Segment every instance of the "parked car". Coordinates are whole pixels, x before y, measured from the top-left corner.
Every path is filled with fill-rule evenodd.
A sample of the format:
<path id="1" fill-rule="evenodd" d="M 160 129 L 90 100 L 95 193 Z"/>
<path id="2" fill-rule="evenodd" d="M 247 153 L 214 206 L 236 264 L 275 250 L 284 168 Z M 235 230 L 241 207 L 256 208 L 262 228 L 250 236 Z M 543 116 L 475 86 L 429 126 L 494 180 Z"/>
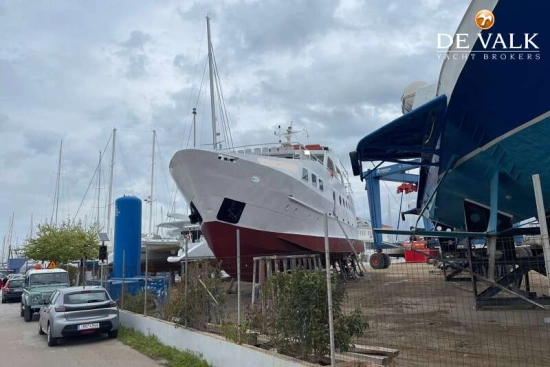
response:
<path id="1" fill-rule="evenodd" d="M 114 338 L 118 337 L 119 319 L 119 311 L 116 302 L 112 300 L 105 288 L 97 286 L 80 286 L 57 289 L 52 295 L 45 306 L 41 307 L 38 328 L 39 335 L 47 334 L 47 342 L 50 347 L 57 344 L 60 338 L 97 333 L 107 333 L 109 338 Z"/>
<path id="2" fill-rule="evenodd" d="M 2 290 L 1 303 L 5 303 L 9 301 L 20 301 L 22 296 L 23 290 L 23 278 L 12 278 L 7 281 L 3 286 Z"/>
<path id="3" fill-rule="evenodd" d="M 32 320 L 33 313 L 38 312 L 40 309 L 57 289 L 65 287 L 69 287 L 69 283 L 68 272 L 62 269 L 35 269 L 27 271 L 25 276 L 22 296 L 21 301 L 21 307 L 20 314 L 27 323 Z"/>

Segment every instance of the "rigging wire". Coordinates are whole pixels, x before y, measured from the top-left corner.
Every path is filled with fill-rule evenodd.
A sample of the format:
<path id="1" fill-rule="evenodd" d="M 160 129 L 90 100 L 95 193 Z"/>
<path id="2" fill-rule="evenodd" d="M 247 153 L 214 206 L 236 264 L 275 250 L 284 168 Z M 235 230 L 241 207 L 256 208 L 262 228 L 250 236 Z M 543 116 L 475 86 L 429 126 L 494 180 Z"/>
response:
<path id="1" fill-rule="evenodd" d="M 205 65 L 203 70 L 203 74 L 202 76 L 198 94 L 195 102 L 195 106 L 198 107 L 199 101 L 201 96 L 203 83 L 205 78 L 208 61 L 206 57 L 205 61 Z M 189 128 L 189 133 L 187 141 L 186 148 L 189 148 L 190 143 L 190 139 L 193 132 L 193 127 L 192 124 L 190 130 Z"/>
<path id="2" fill-rule="evenodd" d="M 158 135 L 156 135 L 157 146 L 157 150 L 159 155 L 159 159 L 161 168 L 161 170 L 163 173 L 163 175 L 167 191 L 165 192 L 168 193 L 170 192 L 170 188 L 169 186 L 167 177 L 166 172 L 167 171 L 165 168 L 164 161 L 161 149 L 160 148 L 160 143 L 158 140 Z M 170 198 L 170 196 L 168 196 L 168 201 Z"/>
<path id="3" fill-rule="evenodd" d="M 129 174 L 128 169 L 125 165 L 122 165 L 127 177 L 127 183 L 129 183 L 131 190 L 132 194 L 135 195 L 135 190 L 131 179 Z M 118 147 L 122 159 L 121 162 L 125 160 L 125 156 L 124 151 L 122 144 L 119 139 Z"/>
<path id="4" fill-rule="evenodd" d="M 197 59 L 195 65 L 195 69 L 193 73 L 193 77 L 191 85 L 191 90 L 193 90 L 195 86 L 195 81 L 197 74 L 197 70 L 199 63 L 203 43 L 204 39 L 204 35 L 205 27 L 203 27 L 201 36 L 201 40 L 199 44 L 199 49 L 197 55 Z M 186 111 L 189 111 L 191 107 L 192 99 L 192 98 L 191 94 L 190 94 Z M 184 125 L 185 126 L 189 119 L 189 115 L 188 112 L 185 116 Z M 184 139 L 184 134 L 182 134 L 182 139 L 179 147 L 183 147 Z M 191 122 L 189 125 L 191 127 Z M 202 87 L 202 83 L 201 81 L 201 85 Z"/>
<path id="5" fill-rule="evenodd" d="M 73 218 L 73 221 L 75 221 L 86 197 L 91 186 L 97 173 L 98 173 L 98 169 L 101 163 L 100 161 L 96 166 L 96 168 L 92 177 L 89 183 L 84 195 L 78 208 Z M 102 158 L 104 153 L 105 153 L 113 134 L 111 132 L 111 134 L 104 148 L 103 147 L 103 151 Z"/>
<path id="6" fill-rule="evenodd" d="M 227 128 L 228 132 L 226 139 L 230 148 L 233 149 L 234 145 L 231 129 L 229 116 L 227 112 L 227 108 L 225 102 L 225 98 L 221 84 L 219 76 L 219 72 L 216 60 L 214 51 L 212 50 L 213 61 L 217 84 L 218 94 L 219 98 L 220 114 L 223 117 L 222 122 L 224 129 Z"/>
<path id="7" fill-rule="evenodd" d="M 200 85 L 199 92 L 197 99 L 194 106 L 198 106 L 199 99 L 201 94 L 202 90 L 203 83 L 206 71 L 206 67 L 208 64 L 207 59 L 205 59 L 205 66 L 203 70 L 203 73 Z M 174 193 L 171 208 L 174 213 L 175 211 L 175 204 L 177 195 L 179 191 L 177 188 L 175 183 L 173 183 L 173 189 Z M 193 127 L 191 124 L 189 131 L 186 147 L 187 148 L 189 147 L 191 135 L 193 131 Z M 181 146 L 183 147 L 183 142 L 182 140 Z M 202 44 L 202 39 L 201 41 L 201 46 Z M 198 64 L 198 59 L 197 61 L 197 66 Z"/>

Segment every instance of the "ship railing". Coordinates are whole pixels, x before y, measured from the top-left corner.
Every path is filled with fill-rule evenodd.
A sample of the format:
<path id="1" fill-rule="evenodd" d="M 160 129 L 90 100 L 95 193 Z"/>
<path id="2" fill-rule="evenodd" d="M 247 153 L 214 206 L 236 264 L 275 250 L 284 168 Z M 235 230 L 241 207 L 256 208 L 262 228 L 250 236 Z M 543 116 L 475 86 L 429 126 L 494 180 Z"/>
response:
<path id="1" fill-rule="evenodd" d="M 301 144 L 297 142 L 284 143 L 286 144 L 284 146 L 279 143 L 271 143 L 247 145 L 235 147 L 226 151 L 229 154 L 246 154 L 271 157 L 282 157 L 292 159 L 296 159 L 315 160 L 322 164 L 324 163 L 312 154 L 307 154 L 307 149 Z"/>

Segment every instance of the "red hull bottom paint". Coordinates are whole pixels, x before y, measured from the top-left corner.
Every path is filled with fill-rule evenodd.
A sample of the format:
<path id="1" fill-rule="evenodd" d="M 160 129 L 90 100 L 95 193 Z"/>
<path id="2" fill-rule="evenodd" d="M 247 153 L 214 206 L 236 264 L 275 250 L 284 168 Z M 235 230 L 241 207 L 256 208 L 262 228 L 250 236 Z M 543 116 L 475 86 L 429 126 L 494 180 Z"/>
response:
<path id="1" fill-rule="evenodd" d="M 325 250 L 324 237 L 311 236 L 295 234 L 270 232 L 245 228 L 222 222 L 210 222 L 202 224 L 202 231 L 211 249 L 218 260 L 222 262 L 222 267 L 230 276 L 237 278 L 237 251 L 236 230 L 240 229 L 241 277 L 243 281 L 251 282 L 253 275 L 253 257 L 271 255 L 293 255 L 311 253 L 317 253 L 324 254 Z M 332 255 L 344 256 L 353 253 L 347 238 L 329 238 L 329 247 Z M 356 253 L 362 252 L 364 249 L 362 241 L 356 240 L 351 240 Z"/>

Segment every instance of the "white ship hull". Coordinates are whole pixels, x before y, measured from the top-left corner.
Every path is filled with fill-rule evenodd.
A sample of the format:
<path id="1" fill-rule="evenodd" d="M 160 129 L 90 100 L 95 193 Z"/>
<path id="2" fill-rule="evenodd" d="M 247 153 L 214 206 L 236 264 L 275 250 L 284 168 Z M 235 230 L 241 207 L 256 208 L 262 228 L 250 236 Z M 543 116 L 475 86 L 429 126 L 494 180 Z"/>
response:
<path id="1" fill-rule="evenodd" d="M 236 229 L 240 231 L 241 254 L 244 268 L 242 276 L 252 275 L 252 269 L 246 269 L 252 262 L 252 256 L 286 253 L 324 252 L 324 219 L 322 213 L 329 213 L 329 239 L 330 252 L 343 255 L 363 251 L 362 243 L 358 239 L 357 223 L 352 201 L 346 194 L 343 184 L 324 166 L 313 160 L 289 159 L 249 154 L 230 154 L 192 149 L 176 152 L 170 163 L 170 171 L 180 191 L 196 211 L 196 219 L 200 219 L 203 233 L 216 257 L 223 262 L 225 270 L 232 275 L 236 275 Z M 301 179 L 303 167 L 315 175 L 322 183 L 323 189 Z M 337 221 L 342 225 L 345 235 Z"/>

